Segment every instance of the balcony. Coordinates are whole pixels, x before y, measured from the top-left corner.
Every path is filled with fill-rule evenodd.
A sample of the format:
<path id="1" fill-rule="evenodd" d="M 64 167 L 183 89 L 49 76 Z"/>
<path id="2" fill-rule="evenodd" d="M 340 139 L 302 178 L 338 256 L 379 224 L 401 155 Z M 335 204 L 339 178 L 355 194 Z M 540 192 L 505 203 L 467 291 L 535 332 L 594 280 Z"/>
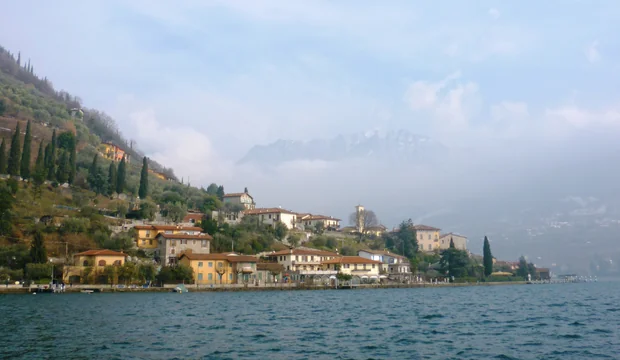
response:
<path id="1" fill-rule="evenodd" d="M 298 273 L 301 275 L 336 275 L 338 271 L 334 270 L 298 270 Z"/>

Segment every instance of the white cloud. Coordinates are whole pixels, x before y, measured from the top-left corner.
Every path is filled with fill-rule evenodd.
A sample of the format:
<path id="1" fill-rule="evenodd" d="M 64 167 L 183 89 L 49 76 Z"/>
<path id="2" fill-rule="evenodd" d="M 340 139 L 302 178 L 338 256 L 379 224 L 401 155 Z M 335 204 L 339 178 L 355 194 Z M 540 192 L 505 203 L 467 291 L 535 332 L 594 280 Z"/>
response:
<path id="1" fill-rule="evenodd" d="M 499 10 L 495 8 L 490 8 L 488 12 L 489 15 L 492 19 L 497 20 L 501 15 L 500 11 Z"/>
<path id="2" fill-rule="evenodd" d="M 600 61 L 601 57 L 601 55 L 598 49 L 599 44 L 598 40 L 596 40 L 589 44 L 585 50 L 585 55 L 587 59 L 590 63 L 595 63 Z"/>
<path id="3" fill-rule="evenodd" d="M 133 110 L 128 116 L 135 130 L 133 135 L 138 142 L 151 150 L 148 156 L 164 166 L 174 168 L 176 176 L 188 179 L 195 184 L 202 184 L 208 181 L 214 181 L 212 174 L 216 173 L 220 176 L 224 169 L 223 164 L 216 161 L 217 157 L 212 148 L 211 142 L 207 136 L 193 128 L 182 126 L 171 126 L 162 124 L 157 120 L 155 112 L 151 109 Z"/>
<path id="4" fill-rule="evenodd" d="M 546 109 L 545 116 L 551 123 L 564 128 L 569 124 L 569 128 L 578 129 L 582 129 L 590 127 L 610 127 L 620 129 L 620 107 L 616 106 L 607 108 L 602 110 L 590 110 L 579 107 L 575 105 L 566 105 L 561 107 Z"/>
<path id="5" fill-rule="evenodd" d="M 456 82 L 461 76 L 460 72 L 456 72 L 437 82 L 421 81 L 417 81 L 411 84 L 407 90 L 405 96 L 405 100 L 413 111 L 420 112 L 426 112 L 431 117 L 435 130 L 444 135 L 453 135 L 469 128 L 469 121 L 472 115 L 476 113 L 479 105 L 478 86 L 475 82 L 468 82 L 462 83 Z"/>

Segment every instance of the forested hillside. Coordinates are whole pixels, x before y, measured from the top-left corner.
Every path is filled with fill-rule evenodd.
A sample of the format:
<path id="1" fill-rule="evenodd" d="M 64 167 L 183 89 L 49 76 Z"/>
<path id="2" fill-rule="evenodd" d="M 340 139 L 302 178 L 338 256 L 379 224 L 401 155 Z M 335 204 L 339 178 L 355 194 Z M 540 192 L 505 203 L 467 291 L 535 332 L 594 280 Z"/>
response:
<path id="1" fill-rule="evenodd" d="M 181 220 L 189 208 L 208 213 L 222 207 L 221 198 L 223 187 L 216 185 L 211 192 L 179 182 L 172 170 L 145 157 L 134 142 L 123 136 L 112 118 L 100 111 L 84 107 L 80 98 L 65 91 L 57 91 L 48 79 L 37 74 L 34 64 L 19 53 L 15 55 L 0 46 L 0 175 L 0 267 L 6 265 L 7 259 L 20 258 L 16 254 L 26 252 L 35 234 L 41 231 L 50 255 L 65 255 L 86 249 L 103 248 L 132 251 L 131 234 L 123 233 L 113 235 L 109 226 L 129 218 L 151 220 L 157 217 L 173 222 Z M 129 156 L 119 161 L 107 160 L 102 153 L 102 142 L 114 144 L 125 150 Z M 169 180 L 163 180 L 153 174 L 149 169 L 164 175 Z"/>

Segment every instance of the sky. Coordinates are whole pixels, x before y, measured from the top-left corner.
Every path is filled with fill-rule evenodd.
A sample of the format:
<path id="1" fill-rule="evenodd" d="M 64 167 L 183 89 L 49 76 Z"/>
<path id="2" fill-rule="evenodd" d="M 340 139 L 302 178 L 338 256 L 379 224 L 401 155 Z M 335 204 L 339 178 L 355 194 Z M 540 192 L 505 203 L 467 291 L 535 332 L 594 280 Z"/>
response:
<path id="1" fill-rule="evenodd" d="M 541 2 L 491 1 L 276 1 L 266 0 L 96 1 L 40 1 L 24 0 L 4 3 L 0 15 L 0 45 L 31 59 L 37 73 L 46 75 L 57 86 L 81 97 L 85 106 L 102 110 L 114 117 L 123 133 L 154 159 L 196 184 L 225 183 L 236 189 L 245 184 L 269 178 L 239 172 L 234 165 L 252 146 L 282 139 L 303 140 L 371 130 L 408 130 L 460 148 L 476 146 L 499 149 L 518 144 L 535 154 L 538 146 L 586 137 L 595 143 L 599 133 L 613 138 L 620 130 L 620 24 L 620 3 L 613 1 L 552 0 Z M 290 196 L 272 194 L 280 186 L 257 186 L 262 196 L 284 201 Z M 349 199 L 365 197 L 357 193 Z"/>

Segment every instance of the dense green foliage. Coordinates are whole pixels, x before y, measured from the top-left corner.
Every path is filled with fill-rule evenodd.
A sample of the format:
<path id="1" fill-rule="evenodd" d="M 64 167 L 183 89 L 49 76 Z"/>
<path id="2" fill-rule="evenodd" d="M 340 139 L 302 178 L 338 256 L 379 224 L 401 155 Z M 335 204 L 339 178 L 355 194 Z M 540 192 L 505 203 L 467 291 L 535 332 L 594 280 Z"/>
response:
<path id="1" fill-rule="evenodd" d="M 181 264 L 177 266 L 167 266 L 162 268 L 159 273 L 156 277 L 157 281 L 161 283 L 174 283 L 178 282 L 191 283 L 193 280 L 193 268 Z"/>
<path id="2" fill-rule="evenodd" d="M 7 160 L 5 140 L 3 138 L 0 147 L 0 174 L 6 174 L 7 172 Z"/>

